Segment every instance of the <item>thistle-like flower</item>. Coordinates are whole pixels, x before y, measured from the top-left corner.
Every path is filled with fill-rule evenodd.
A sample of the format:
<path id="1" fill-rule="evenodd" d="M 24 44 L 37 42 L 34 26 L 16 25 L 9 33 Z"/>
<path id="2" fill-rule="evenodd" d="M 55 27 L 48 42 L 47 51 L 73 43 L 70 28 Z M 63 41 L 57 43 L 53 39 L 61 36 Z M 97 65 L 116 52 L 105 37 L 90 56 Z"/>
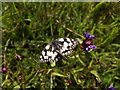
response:
<path id="1" fill-rule="evenodd" d="M 5 73 L 8 71 L 8 68 L 4 67 L 2 67 L 2 72 Z"/>
<path id="2" fill-rule="evenodd" d="M 86 50 L 84 51 L 89 51 L 91 49 L 96 49 L 96 46 L 95 45 L 91 45 L 93 44 L 92 41 L 95 37 L 94 35 L 90 35 L 90 33 L 86 33 L 85 31 L 84 36 L 84 37 L 87 39 L 83 40 L 82 46 L 81 44 L 81 49 Z"/>

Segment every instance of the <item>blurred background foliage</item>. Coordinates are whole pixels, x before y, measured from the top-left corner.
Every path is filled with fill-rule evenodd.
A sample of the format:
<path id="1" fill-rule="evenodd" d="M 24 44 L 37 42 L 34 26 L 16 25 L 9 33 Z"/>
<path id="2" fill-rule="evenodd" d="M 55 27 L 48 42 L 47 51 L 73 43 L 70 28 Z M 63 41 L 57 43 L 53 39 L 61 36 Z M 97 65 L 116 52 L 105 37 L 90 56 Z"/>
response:
<path id="1" fill-rule="evenodd" d="M 8 70 L 5 72 L 1 72 L 3 73 L 2 82 L 2 87 L 5 88 L 11 88 L 9 89 L 18 88 L 64 88 L 68 89 L 75 88 L 98 88 L 102 89 L 107 88 L 112 85 L 116 88 L 120 88 L 120 3 L 112 2 L 84 2 L 76 3 L 72 2 L 72 3 L 68 2 L 64 3 L 60 2 L 39 2 L 35 3 L 31 2 L 21 2 L 17 3 L 11 2 L 2 2 L 2 15 L 0 18 L 2 21 L 2 57 L 2 62 L 1 66 L 6 68 Z M 61 62 L 54 63 L 55 65 L 44 63 L 39 63 L 38 58 L 45 46 L 53 40 L 57 38 L 65 37 L 76 38 L 81 38 L 72 32 L 68 31 L 63 25 L 80 34 L 81 36 L 85 32 L 90 33 L 96 36 L 94 43 L 97 47 L 97 49 L 90 52 L 87 52 L 80 49 L 80 45 L 78 45 L 74 53 L 69 56 L 68 55 L 69 61 L 62 60 Z M 59 22 L 61 23 L 57 23 L 57 19 Z"/>

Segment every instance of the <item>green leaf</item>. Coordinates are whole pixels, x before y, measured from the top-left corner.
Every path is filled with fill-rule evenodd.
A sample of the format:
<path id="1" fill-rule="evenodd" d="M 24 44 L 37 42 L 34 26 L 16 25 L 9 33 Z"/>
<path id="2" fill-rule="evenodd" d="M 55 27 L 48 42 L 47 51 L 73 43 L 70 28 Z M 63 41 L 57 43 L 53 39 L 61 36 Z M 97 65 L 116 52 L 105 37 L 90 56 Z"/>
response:
<path id="1" fill-rule="evenodd" d="M 93 65 L 94 60 L 91 60 L 89 64 L 88 68 L 92 67 L 92 63 Z"/>
<path id="2" fill-rule="evenodd" d="M 103 42 L 104 43 L 102 43 L 97 46 L 107 46 L 110 42 L 116 38 L 120 29 L 117 27 L 113 28 L 113 29 L 110 34 Z"/>
<path id="3" fill-rule="evenodd" d="M 82 44 L 83 40 L 84 39 L 79 38 L 75 38 L 78 40 L 79 44 Z"/>
<path id="4" fill-rule="evenodd" d="M 57 64 L 55 62 L 51 62 L 53 63 L 50 63 L 51 67 L 53 67 Z"/>
<path id="5" fill-rule="evenodd" d="M 48 69 L 47 73 L 45 74 L 49 74 L 52 70 L 53 69 Z"/>
<path id="6" fill-rule="evenodd" d="M 96 70 L 92 70 L 91 72 L 94 76 L 99 77 L 98 72 Z"/>
<path id="7" fill-rule="evenodd" d="M 91 73 L 92 74 L 95 76 L 97 81 L 100 82 L 101 82 L 101 80 L 99 76 L 97 71 L 96 70 L 92 70 Z"/>
<path id="8" fill-rule="evenodd" d="M 2 86 L 7 83 L 10 83 L 10 81 L 11 80 L 7 79 L 3 81 L 1 86 Z"/>
<path id="9" fill-rule="evenodd" d="M 55 76 L 66 77 L 68 77 L 64 75 L 56 71 L 57 72 L 53 72 L 52 75 Z"/>
<path id="10" fill-rule="evenodd" d="M 34 76 L 35 73 L 30 73 L 29 75 L 25 77 L 26 81 L 30 81 Z"/>
<path id="11" fill-rule="evenodd" d="M 20 88 L 20 87 L 16 81 L 13 83 L 13 86 L 16 86 L 13 88 Z"/>
<path id="12" fill-rule="evenodd" d="M 84 70 L 84 68 L 82 68 L 75 70 L 76 69 L 72 70 L 71 69 L 72 74 L 79 72 Z"/>
<path id="13" fill-rule="evenodd" d="M 18 85 L 13 88 L 21 88 L 20 85 Z"/>

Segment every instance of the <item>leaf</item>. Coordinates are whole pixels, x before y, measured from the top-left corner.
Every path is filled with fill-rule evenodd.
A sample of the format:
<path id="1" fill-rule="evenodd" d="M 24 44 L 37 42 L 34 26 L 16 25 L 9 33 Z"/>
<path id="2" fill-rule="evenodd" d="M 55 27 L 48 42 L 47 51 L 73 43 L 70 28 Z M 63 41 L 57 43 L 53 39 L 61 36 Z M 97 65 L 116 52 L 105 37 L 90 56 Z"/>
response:
<path id="1" fill-rule="evenodd" d="M 92 67 L 92 63 L 93 65 L 94 60 L 91 60 L 89 64 L 88 68 Z"/>
<path id="2" fill-rule="evenodd" d="M 84 68 L 80 68 L 80 69 L 70 71 L 73 73 L 71 74 L 73 74 L 84 70 Z"/>
<path id="3" fill-rule="evenodd" d="M 102 43 L 98 46 L 107 46 L 110 42 L 116 38 L 120 29 L 117 27 L 113 29 L 111 33 L 103 42 L 104 43 Z"/>
<path id="4" fill-rule="evenodd" d="M 92 70 L 91 72 L 94 76 L 99 77 L 98 72 L 96 70 Z"/>
<path id="5" fill-rule="evenodd" d="M 13 15 L 18 14 L 18 12 L 15 12 L 6 14 L 5 15 L 0 17 L 0 21 L 1 20 Z"/>
<path id="6" fill-rule="evenodd" d="M 7 83 L 10 83 L 10 81 L 11 80 L 7 79 L 3 81 L 1 86 L 2 86 Z"/>
<path id="7" fill-rule="evenodd" d="M 52 66 L 50 67 L 53 67 L 57 65 L 55 64 L 57 63 L 53 62 L 49 64 Z"/>
<path id="8" fill-rule="evenodd" d="M 20 87 L 16 81 L 13 83 L 13 86 L 16 86 L 13 88 L 20 88 Z"/>
<path id="9" fill-rule="evenodd" d="M 20 85 L 18 85 L 13 88 L 21 88 Z"/>
<path id="10" fill-rule="evenodd" d="M 120 80 L 120 77 L 115 76 L 114 78 Z"/>
<path id="11" fill-rule="evenodd" d="M 101 80 L 99 76 L 97 71 L 96 70 L 92 70 L 91 73 L 92 74 L 95 76 L 97 81 L 100 82 L 101 82 Z"/>
<path id="12" fill-rule="evenodd" d="M 31 73 L 27 76 L 26 76 L 25 80 L 26 78 L 26 81 L 30 81 L 33 77 L 35 73 Z"/>
<path id="13" fill-rule="evenodd" d="M 83 40 L 80 38 L 76 38 L 80 44 L 82 44 Z"/>
<path id="14" fill-rule="evenodd" d="M 85 64 L 81 59 L 79 55 L 76 55 L 76 59 L 77 57 L 79 61 L 84 67 Z M 72 57 L 71 56 L 71 58 L 72 58 Z"/>
<path id="15" fill-rule="evenodd" d="M 47 73 L 45 74 L 49 74 L 52 70 L 53 69 L 48 69 Z"/>
<path id="16" fill-rule="evenodd" d="M 53 72 L 52 75 L 57 76 L 64 77 L 68 77 L 58 72 Z"/>

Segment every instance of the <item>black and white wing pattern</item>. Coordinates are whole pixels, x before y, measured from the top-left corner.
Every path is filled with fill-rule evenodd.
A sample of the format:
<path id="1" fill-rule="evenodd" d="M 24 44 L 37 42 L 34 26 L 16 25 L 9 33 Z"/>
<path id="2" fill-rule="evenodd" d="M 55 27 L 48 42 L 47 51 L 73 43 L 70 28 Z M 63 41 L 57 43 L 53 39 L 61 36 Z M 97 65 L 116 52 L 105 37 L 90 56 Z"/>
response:
<path id="1" fill-rule="evenodd" d="M 66 56 L 72 53 L 74 48 L 75 48 L 78 42 L 76 39 L 64 38 L 60 38 L 58 39 L 57 39 L 48 44 L 47 45 L 44 50 L 43 50 L 41 55 L 40 56 L 39 61 L 42 62 L 56 62 L 60 59 L 63 58 L 61 59 L 66 59 L 66 60 L 68 59 L 64 56 Z"/>

